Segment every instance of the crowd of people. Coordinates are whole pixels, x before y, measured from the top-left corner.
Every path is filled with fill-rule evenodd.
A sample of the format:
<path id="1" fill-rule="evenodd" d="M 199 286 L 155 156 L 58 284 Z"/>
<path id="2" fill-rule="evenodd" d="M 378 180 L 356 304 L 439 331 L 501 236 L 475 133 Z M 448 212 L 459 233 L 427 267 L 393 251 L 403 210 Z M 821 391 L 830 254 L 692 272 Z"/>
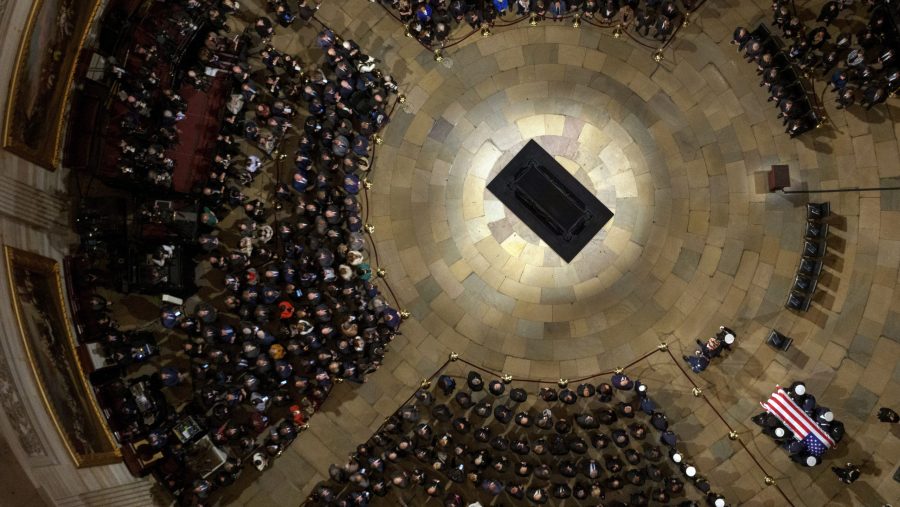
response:
<path id="1" fill-rule="evenodd" d="M 200 252 L 198 271 L 211 281 L 213 289 L 161 306 L 160 325 L 171 333 L 164 352 L 151 331 L 120 330 L 111 307 L 91 283 L 80 288 L 92 334 L 85 340 L 99 342 L 108 364 L 90 376 L 111 416 L 109 423 L 119 437 L 183 505 L 205 505 L 214 491 L 233 483 L 248 463 L 263 471 L 291 442 L 338 381 L 362 382 L 380 365 L 389 343 L 398 332 L 402 316 L 382 296 L 367 258 L 364 222 L 360 203 L 361 173 L 368 172 L 374 135 L 389 121 L 388 101 L 398 86 L 354 43 L 325 28 L 309 44 L 321 51 L 320 61 L 306 63 L 274 46 L 275 25 L 288 26 L 298 17 L 286 2 L 269 3 L 274 20 L 261 16 L 235 37 L 226 37 L 228 16 L 239 8 L 236 2 L 190 0 L 174 7 L 179 12 L 190 12 L 193 25 L 211 29 L 197 59 L 184 59 L 190 66 L 179 75 L 155 80 L 153 71 L 114 70 L 122 101 L 130 108 L 124 124 L 140 123 L 139 128 L 123 130 L 121 167 L 134 167 L 141 176 L 171 174 L 171 160 L 162 155 L 178 137 L 177 123 L 185 116 L 185 103 L 175 91 L 180 81 L 203 91 L 213 79 L 225 79 L 231 91 L 212 156 L 211 170 L 196 188 L 199 233 L 184 245 L 163 244 L 149 261 L 164 266 L 174 247 Z M 211 476 L 199 469 L 207 440 L 224 459 Z M 160 48 L 137 45 L 142 69 L 171 56 Z M 303 20 L 313 17 L 316 5 L 302 1 L 298 13 Z M 152 153 L 167 170 L 136 164 Z M 222 51 L 222 45 L 237 39 L 245 46 L 239 51 Z M 294 150 L 293 170 L 281 170 L 290 150 Z M 258 177 L 265 169 L 273 176 L 261 183 Z M 173 135 L 169 144 L 159 139 L 166 131 Z M 162 80 L 170 83 L 165 89 L 152 88 Z"/>
<path id="2" fill-rule="evenodd" d="M 536 21 L 543 20 L 560 21 L 577 15 L 605 26 L 618 26 L 623 29 L 630 28 L 645 37 L 651 37 L 657 40 L 666 40 L 671 36 L 686 12 L 692 12 L 699 3 L 695 0 L 681 0 L 677 3 L 670 0 L 442 0 L 380 0 L 384 4 L 395 10 L 401 21 L 406 24 L 410 34 L 427 46 L 442 46 L 456 26 L 467 24 L 472 30 L 495 25 L 496 21 L 508 15 L 517 17 L 530 16 Z"/>
<path id="3" fill-rule="evenodd" d="M 128 61 L 122 66 L 112 65 L 111 71 L 118 89 L 117 97 L 122 114 L 117 126 L 119 130 L 118 156 L 118 172 L 125 179 L 141 183 L 149 183 L 158 187 L 167 189 L 171 187 L 175 161 L 166 153 L 179 143 L 179 131 L 176 125 L 185 118 L 187 104 L 171 86 L 164 86 L 163 80 L 171 70 L 159 61 L 168 62 L 174 58 L 177 47 L 173 44 L 157 44 L 153 42 L 144 45 L 137 42 Z"/>
<path id="4" fill-rule="evenodd" d="M 799 74 L 810 78 L 818 74 L 828 79 L 830 92 L 835 93 L 836 108 L 841 109 L 857 104 L 869 109 L 884 102 L 900 88 L 900 69 L 897 58 L 900 42 L 896 20 L 899 14 L 897 4 L 880 0 L 868 0 L 860 6 L 853 2 L 827 1 L 815 20 L 802 20 L 788 0 L 775 0 L 772 5 L 774 14 L 772 24 L 779 29 L 787 47 L 782 47 L 773 40 L 768 31 L 762 28 L 751 31 L 739 26 L 735 31 L 732 43 L 738 45 L 749 61 L 756 63 L 761 79 L 760 85 L 768 88 L 771 101 L 775 101 L 789 134 L 793 137 L 809 130 L 818 124 L 820 118 L 808 97 L 810 91 L 801 87 Z M 854 26 L 863 26 L 854 32 Z M 857 14 L 864 9 L 866 14 Z"/>
<path id="5" fill-rule="evenodd" d="M 685 490 L 686 481 L 693 483 L 709 506 L 724 507 L 725 501 L 683 456 L 666 417 L 651 398 L 646 385 L 618 372 L 607 382 L 582 384 L 573 389 L 561 382 L 560 388 L 542 387 L 536 393 L 503 379 L 486 380 L 478 371 L 468 371 L 464 385 L 457 387 L 456 377 L 444 374 L 421 389 L 342 465 L 331 465 L 328 480 L 317 485 L 309 500 L 315 505 L 358 506 L 391 494 L 416 505 L 434 497 L 448 506 L 460 507 L 477 501 L 485 505 L 497 503 L 495 498 L 505 494 L 501 502 L 544 504 L 570 498 L 600 502 L 606 505 L 643 505 L 674 502 L 684 506 L 698 505 Z"/>
<path id="6" fill-rule="evenodd" d="M 897 57 L 900 46 L 900 36 L 896 22 L 898 14 L 898 4 L 881 1 L 868 0 L 868 19 L 864 28 L 855 33 L 855 44 L 852 34 L 841 32 L 835 36 L 833 45 L 827 48 L 828 52 L 806 57 L 813 63 L 820 61 L 823 74 L 831 72 L 831 91 L 836 93 L 837 108 L 841 109 L 852 105 L 857 102 L 868 110 L 885 101 L 900 89 L 900 68 Z M 827 27 L 843 12 L 852 6 L 834 6 L 835 2 L 828 2 L 818 18 L 826 24 L 815 29 L 825 41 L 831 39 Z"/>
<path id="7" fill-rule="evenodd" d="M 797 68 L 789 59 L 786 52 L 777 42 L 765 26 L 761 24 L 757 29 L 752 32 L 742 26 L 735 29 L 731 43 L 741 51 L 748 62 L 756 64 L 757 74 L 761 76 L 760 87 L 766 87 L 770 95 L 768 101 L 774 103 L 779 112 L 777 116 L 786 128 L 785 132 L 793 138 L 813 129 L 819 124 L 820 117 L 810 98 L 811 91 L 804 86 Z"/>

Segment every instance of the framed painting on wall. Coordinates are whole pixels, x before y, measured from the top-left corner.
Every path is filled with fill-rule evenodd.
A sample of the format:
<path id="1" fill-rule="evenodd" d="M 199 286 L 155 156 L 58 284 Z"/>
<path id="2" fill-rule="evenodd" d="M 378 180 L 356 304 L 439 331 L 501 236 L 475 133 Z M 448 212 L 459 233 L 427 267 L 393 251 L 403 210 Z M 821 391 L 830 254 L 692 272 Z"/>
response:
<path id="1" fill-rule="evenodd" d="M 42 167 L 53 170 L 59 167 L 65 116 L 78 56 L 100 4 L 98 0 L 35 0 L 25 25 L 11 77 L 4 118 L 2 140 L 3 148 Z"/>
<path id="2" fill-rule="evenodd" d="M 55 260 L 5 245 L 6 266 L 11 297 L 25 351 L 42 399 L 68 451 L 78 468 L 121 462 L 121 452 L 109 430 L 81 366 L 65 302 L 59 263 Z"/>

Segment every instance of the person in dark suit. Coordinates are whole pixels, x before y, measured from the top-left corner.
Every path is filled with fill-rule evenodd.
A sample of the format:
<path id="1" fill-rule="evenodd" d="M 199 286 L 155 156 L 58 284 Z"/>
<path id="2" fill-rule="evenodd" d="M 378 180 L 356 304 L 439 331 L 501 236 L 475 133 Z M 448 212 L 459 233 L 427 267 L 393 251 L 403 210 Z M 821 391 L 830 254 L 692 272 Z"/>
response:
<path id="1" fill-rule="evenodd" d="M 845 467 L 832 467 L 832 470 L 841 482 L 849 485 L 856 481 L 861 476 L 860 468 L 851 462 L 848 462 Z"/>

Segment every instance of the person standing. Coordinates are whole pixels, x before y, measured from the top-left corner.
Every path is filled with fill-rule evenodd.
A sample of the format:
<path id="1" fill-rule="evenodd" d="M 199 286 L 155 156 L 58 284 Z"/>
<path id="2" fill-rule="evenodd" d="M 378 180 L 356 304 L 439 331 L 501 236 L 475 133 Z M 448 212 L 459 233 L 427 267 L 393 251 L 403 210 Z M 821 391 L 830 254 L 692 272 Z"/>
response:
<path id="1" fill-rule="evenodd" d="M 861 475 L 859 467 L 850 462 L 848 462 L 845 467 L 832 467 L 832 470 L 841 482 L 849 485 L 856 481 Z"/>
<path id="2" fill-rule="evenodd" d="M 900 416 L 893 410 L 887 407 L 880 407 L 877 417 L 882 422 L 894 424 L 900 422 Z"/>

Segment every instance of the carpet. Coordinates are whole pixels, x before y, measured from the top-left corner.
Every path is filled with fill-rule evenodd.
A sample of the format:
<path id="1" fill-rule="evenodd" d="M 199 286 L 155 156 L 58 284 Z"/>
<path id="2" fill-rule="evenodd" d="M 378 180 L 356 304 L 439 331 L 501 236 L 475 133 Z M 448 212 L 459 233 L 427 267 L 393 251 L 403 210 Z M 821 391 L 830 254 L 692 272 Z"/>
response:
<path id="1" fill-rule="evenodd" d="M 531 139 L 487 186 L 492 193 L 561 257 L 567 262 L 571 262 L 588 243 L 613 216 L 612 212 L 582 185 L 536 142 Z"/>

